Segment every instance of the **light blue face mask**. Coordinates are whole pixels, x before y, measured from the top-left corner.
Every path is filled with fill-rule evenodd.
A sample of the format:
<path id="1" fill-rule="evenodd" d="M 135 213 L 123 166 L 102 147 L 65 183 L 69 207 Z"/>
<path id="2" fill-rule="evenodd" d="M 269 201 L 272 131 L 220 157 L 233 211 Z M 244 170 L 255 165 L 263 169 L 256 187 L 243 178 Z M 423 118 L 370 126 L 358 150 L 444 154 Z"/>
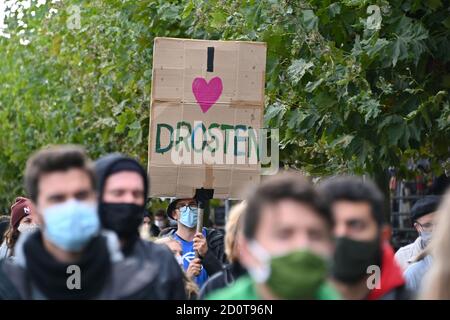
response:
<path id="1" fill-rule="evenodd" d="M 430 243 L 432 235 L 432 232 L 426 231 L 422 231 L 420 234 L 422 241 L 424 247 L 428 245 Z"/>
<path id="2" fill-rule="evenodd" d="M 47 239 L 56 246 L 64 250 L 71 252 L 77 252 L 82 250 L 85 246 L 100 230 L 100 223 L 97 211 L 97 205 L 75 200 L 70 200 L 60 204 L 54 205 L 43 210 L 43 218 L 45 223 L 44 234 Z"/>
<path id="3" fill-rule="evenodd" d="M 179 209 L 181 214 L 179 221 L 180 223 L 189 228 L 193 228 L 197 226 L 198 214 L 198 208 L 192 209 L 188 206 L 184 206 Z"/>

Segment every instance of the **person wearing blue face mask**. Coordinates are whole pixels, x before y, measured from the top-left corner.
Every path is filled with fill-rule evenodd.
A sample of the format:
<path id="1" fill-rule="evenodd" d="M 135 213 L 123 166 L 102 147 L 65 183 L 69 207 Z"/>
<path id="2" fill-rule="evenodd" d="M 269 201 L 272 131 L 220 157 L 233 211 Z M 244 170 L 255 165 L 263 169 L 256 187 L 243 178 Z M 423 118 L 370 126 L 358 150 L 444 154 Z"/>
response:
<path id="1" fill-rule="evenodd" d="M 176 199 L 169 204 L 167 211 L 167 215 L 172 219 L 177 220 L 177 228 L 170 229 L 166 234 L 171 236 L 182 244 L 183 254 L 183 266 L 184 270 L 188 269 L 189 265 L 196 264 L 201 265 L 200 270 L 194 279 L 198 286 L 201 287 L 209 277 L 217 272 L 221 271 L 225 262 L 224 245 L 224 237 L 222 233 L 214 229 L 204 228 L 200 234 L 196 232 L 198 213 L 198 206 L 195 199 Z M 199 257 L 195 258 L 195 251 L 198 251 Z"/>
<path id="2" fill-rule="evenodd" d="M 59 299 L 150 299 L 156 297 L 151 291 L 153 287 L 147 275 L 153 270 L 152 266 L 125 260 L 120 250 L 119 242 L 114 233 L 101 230 L 97 209 L 94 172 L 83 148 L 73 146 L 57 146 L 39 151 L 28 160 L 25 175 L 25 186 L 36 216 L 37 224 L 41 227 L 37 231 L 22 234 L 15 247 L 15 259 L 0 262 L 0 299 L 50 300 Z"/>

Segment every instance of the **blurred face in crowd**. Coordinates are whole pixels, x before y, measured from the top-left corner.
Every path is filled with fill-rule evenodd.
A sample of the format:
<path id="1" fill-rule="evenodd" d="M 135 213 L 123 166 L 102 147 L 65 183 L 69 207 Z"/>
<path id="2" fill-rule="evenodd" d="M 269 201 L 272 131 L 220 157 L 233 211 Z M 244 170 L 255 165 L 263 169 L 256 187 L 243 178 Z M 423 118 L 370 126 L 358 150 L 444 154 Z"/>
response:
<path id="1" fill-rule="evenodd" d="M 29 216 L 27 216 L 23 218 L 20 222 L 19 226 L 22 225 L 28 225 L 33 223 L 32 218 Z"/>
<path id="2" fill-rule="evenodd" d="M 147 224 L 147 225 L 151 224 L 151 220 L 150 217 L 146 216 L 143 218 L 143 224 Z"/>
<path id="3" fill-rule="evenodd" d="M 181 257 L 182 255 L 182 248 L 181 244 L 178 241 L 174 240 L 170 240 L 172 241 L 168 241 L 166 244 L 174 255 L 174 256 L 178 257 L 177 256 Z"/>
<path id="4" fill-rule="evenodd" d="M 334 235 L 337 237 L 346 237 L 358 241 L 370 241 L 376 239 L 379 233 L 379 228 L 371 212 L 371 206 L 366 202 L 337 201 L 332 207 L 332 211 L 334 223 Z"/>
<path id="5" fill-rule="evenodd" d="M 20 225 L 24 224 L 25 225 L 31 224 L 33 221 L 32 222 L 32 218 L 31 216 L 27 216 L 25 217 L 20 221 Z"/>
<path id="6" fill-rule="evenodd" d="M 427 214 L 418 218 L 414 224 L 414 226 L 418 233 L 429 232 L 431 233 L 433 231 L 435 224 L 434 226 L 435 216 L 436 212 L 432 212 L 432 213 Z"/>
<path id="7" fill-rule="evenodd" d="M 183 256 L 182 248 L 181 243 L 175 240 L 170 240 L 166 242 L 163 243 L 170 249 L 178 263 L 178 264 L 182 266 L 183 264 L 182 256 Z"/>
<path id="8" fill-rule="evenodd" d="M 155 225 L 159 227 L 159 228 L 163 228 L 167 227 L 169 223 L 168 218 L 164 215 L 156 215 L 155 218 Z"/>
<path id="9" fill-rule="evenodd" d="M 422 216 L 415 221 L 414 226 L 417 231 L 420 235 L 422 242 L 423 246 L 426 246 L 431 240 L 434 228 L 435 228 L 435 216 L 436 214 L 437 213 L 433 212 Z"/>
<path id="10" fill-rule="evenodd" d="M 34 230 L 37 226 L 37 224 L 33 222 L 33 217 L 29 215 L 30 216 L 24 216 L 26 217 L 22 218 L 18 227 L 18 231 L 22 233 L 28 231 Z"/>
<path id="11" fill-rule="evenodd" d="M 301 203 L 290 200 L 284 200 L 274 204 L 264 206 L 256 234 L 254 239 L 271 255 L 280 255 L 291 251 L 303 249 L 308 249 L 320 256 L 328 258 L 332 253 L 332 243 L 330 231 L 325 220 L 310 207 Z M 249 239 L 242 240 L 241 259 L 244 265 L 252 267 L 259 263 L 258 258 L 248 249 Z"/>
<path id="12" fill-rule="evenodd" d="M 132 171 L 121 171 L 109 176 L 105 183 L 103 194 L 103 202 L 108 203 L 132 203 L 140 206 L 144 205 L 145 201 L 144 188 L 144 184 L 143 177 L 137 173 Z"/>
<path id="13" fill-rule="evenodd" d="M 76 168 L 65 171 L 57 171 L 42 175 L 39 180 L 38 185 L 38 194 L 36 206 L 37 218 L 39 224 L 44 225 L 42 214 L 45 209 L 51 206 L 63 203 L 70 200 L 76 200 L 86 202 L 95 203 L 96 199 L 96 195 L 89 175 L 86 171 Z"/>

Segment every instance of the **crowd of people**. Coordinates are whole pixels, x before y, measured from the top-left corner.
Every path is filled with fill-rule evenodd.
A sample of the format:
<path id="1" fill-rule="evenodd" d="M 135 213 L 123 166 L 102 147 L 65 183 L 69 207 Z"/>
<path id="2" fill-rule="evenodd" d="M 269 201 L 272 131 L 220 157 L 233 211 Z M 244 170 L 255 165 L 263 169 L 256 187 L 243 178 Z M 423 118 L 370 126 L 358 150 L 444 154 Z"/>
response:
<path id="1" fill-rule="evenodd" d="M 224 231 L 206 227 L 197 231 L 198 205 L 197 199 L 174 199 L 167 208 L 152 215 L 146 209 L 150 185 L 146 171 L 138 161 L 122 154 L 108 154 L 92 163 L 82 147 L 67 145 L 46 148 L 38 151 L 28 160 L 24 175 L 26 195 L 17 197 L 11 208 L 10 215 L 0 217 L 0 299 L 167 299 L 185 300 L 278 299 L 357 300 L 450 299 L 450 192 L 442 196 L 428 196 L 416 202 L 411 211 L 412 222 L 419 235 L 417 240 L 395 253 L 390 244 L 391 230 L 386 220 L 384 195 L 367 177 L 339 176 L 324 179 L 315 184 L 299 173 L 285 172 L 266 178 L 239 203 L 230 210 Z"/>

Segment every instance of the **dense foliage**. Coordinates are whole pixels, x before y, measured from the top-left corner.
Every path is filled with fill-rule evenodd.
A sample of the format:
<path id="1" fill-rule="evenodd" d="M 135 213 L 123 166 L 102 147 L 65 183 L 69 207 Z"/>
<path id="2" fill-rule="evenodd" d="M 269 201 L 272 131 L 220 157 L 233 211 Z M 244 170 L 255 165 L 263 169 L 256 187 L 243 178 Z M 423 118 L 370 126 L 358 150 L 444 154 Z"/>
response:
<path id="1" fill-rule="evenodd" d="M 33 150 L 51 143 L 79 143 L 85 145 L 93 158 L 107 152 L 120 151 L 136 156 L 146 164 L 153 38 L 157 36 L 263 41 L 268 43 L 265 120 L 268 126 L 280 128 L 281 148 L 280 157 L 284 164 L 302 169 L 314 175 L 344 172 L 382 174 L 388 166 L 394 165 L 402 169 L 409 158 L 430 157 L 434 170 L 439 171 L 438 161 L 449 157 L 450 111 L 448 92 L 450 85 L 450 17 L 449 0 L 370 1 L 366 0 L 291 0 L 208 0 L 139 0 L 46 1 L 33 1 L 29 8 L 16 7 L 8 9 L 6 21 L 8 37 L 0 37 L 0 211 L 5 210 L 14 197 L 22 192 L 22 175 L 26 160 Z"/>

